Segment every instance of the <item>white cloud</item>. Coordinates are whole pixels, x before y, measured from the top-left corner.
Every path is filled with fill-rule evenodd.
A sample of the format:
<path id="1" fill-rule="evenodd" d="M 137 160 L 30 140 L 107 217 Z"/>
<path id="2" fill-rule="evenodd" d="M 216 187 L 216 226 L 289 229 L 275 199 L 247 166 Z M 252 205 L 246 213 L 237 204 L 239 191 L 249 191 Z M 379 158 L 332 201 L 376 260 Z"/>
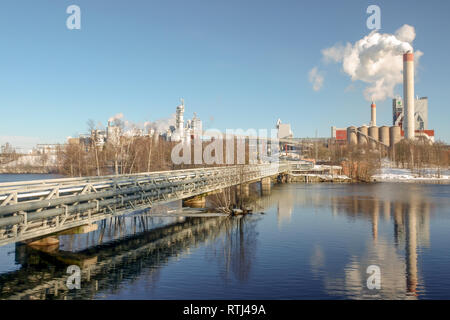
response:
<path id="1" fill-rule="evenodd" d="M 395 32 L 395 37 L 401 41 L 407 42 L 411 44 L 414 40 L 416 36 L 415 30 L 412 26 L 405 24 Z"/>
<path id="2" fill-rule="evenodd" d="M 415 38 L 415 31 L 414 27 L 408 25 L 404 25 L 396 31 L 395 35 L 389 34 L 380 34 L 376 30 L 359 40 L 353 44 L 349 43 L 345 45 L 339 44 L 322 50 L 322 54 L 325 62 L 330 62 L 341 63 L 343 71 L 350 76 L 352 81 L 361 81 L 369 84 L 364 91 L 365 98 L 370 101 L 382 101 L 389 97 L 394 97 L 394 89 L 396 85 L 402 83 L 403 62 L 402 58 L 402 54 L 408 51 L 413 51 L 412 43 Z M 424 54 L 420 51 L 415 51 L 416 68 L 420 58 Z"/>
<path id="3" fill-rule="evenodd" d="M 314 92 L 315 91 L 319 91 L 323 85 L 324 79 L 323 75 L 319 72 L 317 67 L 315 67 L 311 69 L 309 73 L 309 82 L 312 83 Z"/>

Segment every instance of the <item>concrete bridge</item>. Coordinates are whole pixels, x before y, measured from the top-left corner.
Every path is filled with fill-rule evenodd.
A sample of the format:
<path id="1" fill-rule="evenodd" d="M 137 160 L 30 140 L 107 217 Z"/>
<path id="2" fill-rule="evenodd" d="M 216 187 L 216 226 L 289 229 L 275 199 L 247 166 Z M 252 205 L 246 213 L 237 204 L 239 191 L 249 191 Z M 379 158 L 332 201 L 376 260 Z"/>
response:
<path id="1" fill-rule="evenodd" d="M 161 204 L 202 195 L 236 185 L 245 186 L 252 182 L 261 181 L 265 189 L 270 188 L 270 178 L 289 171 L 290 164 L 285 163 L 269 163 L 263 164 L 229 166 L 134 174 L 129 175 L 41 180 L 6 183 L 0 183 L 0 245 L 15 242 L 42 238 L 66 230 L 82 226 L 88 226 L 97 221 Z"/>

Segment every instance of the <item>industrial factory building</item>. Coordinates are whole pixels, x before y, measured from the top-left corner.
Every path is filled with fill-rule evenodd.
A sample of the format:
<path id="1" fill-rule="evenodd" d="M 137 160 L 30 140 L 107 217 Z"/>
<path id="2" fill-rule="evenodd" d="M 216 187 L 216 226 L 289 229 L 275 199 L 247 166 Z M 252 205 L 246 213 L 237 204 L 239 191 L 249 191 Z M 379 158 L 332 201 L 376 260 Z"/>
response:
<path id="1" fill-rule="evenodd" d="M 75 144 L 84 145 L 87 149 L 92 145 L 102 148 L 105 144 L 118 145 L 122 139 L 133 137 L 152 136 L 156 133 L 155 128 L 148 128 L 146 130 L 134 127 L 123 131 L 123 128 L 114 121 L 110 119 L 107 126 L 106 130 L 94 129 L 88 134 L 80 134 L 77 138 L 68 137 L 67 142 L 70 144 Z M 171 125 L 158 132 L 163 138 L 169 141 L 177 141 L 193 139 L 197 137 L 201 137 L 203 134 L 202 122 L 195 113 L 192 119 L 187 121 L 185 126 L 184 117 L 184 112 L 185 108 L 183 98 L 181 104 L 177 106 L 175 117 L 175 126 Z"/>
<path id="2" fill-rule="evenodd" d="M 194 112 L 193 118 L 187 121 L 185 127 L 184 118 L 184 114 L 185 108 L 183 99 L 181 99 L 181 103 L 176 109 L 175 126 L 170 126 L 167 130 L 163 135 L 167 140 L 174 141 L 188 140 L 201 137 L 203 134 L 202 122 L 197 116 Z"/>
<path id="3" fill-rule="evenodd" d="M 424 139 L 434 143 L 434 130 L 428 130 L 428 98 L 424 97 L 420 98 L 414 98 L 414 56 L 412 52 L 408 52 L 403 55 L 403 83 L 404 95 L 403 99 L 400 97 L 393 99 L 393 121 L 392 126 L 384 126 L 378 127 L 376 121 L 376 105 L 373 101 L 371 105 L 371 118 L 369 126 L 363 125 L 358 127 L 352 126 L 345 128 L 337 128 L 333 126 L 331 129 L 331 138 L 336 144 L 367 145 L 374 149 L 380 146 L 392 147 L 402 139 Z"/>
<path id="4" fill-rule="evenodd" d="M 415 136 L 417 137 L 421 136 L 426 138 L 434 142 L 434 130 L 428 130 L 428 97 L 416 97 L 414 101 L 414 118 Z M 404 135 L 403 127 L 404 113 L 403 99 L 401 97 L 393 98 L 392 107 L 393 125 L 400 126 L 402 130 L 401 134 Z"/>
<path id="5" fill-rule="evenodd" d="M 276 124 L 277 134 L 277 138 L 280 139 L 288 139 L 293 138 L 293 133 L 291 129 L 291 125 L 289 124 L 285 124 L 281 122 L 281 119 L 278 119 Z"/>
<path id="6" fill-rule="evenodd" d="M 416 130 L 428 130 L 428 97 L 423 97 L 419 98 L 417 97 L 414 102 L 415 110 L 415 126 Z M 402 126 L 403 119 L 404 115 L 403 101 L 401 97 L 393 98 L 393 125 L 397 125 Z"/>

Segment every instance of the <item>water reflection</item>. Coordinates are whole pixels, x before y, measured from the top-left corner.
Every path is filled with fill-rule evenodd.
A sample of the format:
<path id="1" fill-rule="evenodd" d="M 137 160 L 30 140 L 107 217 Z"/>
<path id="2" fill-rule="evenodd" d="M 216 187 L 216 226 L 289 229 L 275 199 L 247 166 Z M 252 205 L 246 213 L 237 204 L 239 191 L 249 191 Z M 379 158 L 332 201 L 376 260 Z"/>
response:
<path id="1" fill-rule="evenodd" d="M 233 219 L 228 219 L 224 221 L 224 235 L 216 241 L 209 244 L 208 249 L 212 254 L 210 260 L 222 267 L 220 273 L 223 280 L 227 282 L 232 278 L 245 283 L 249 278 L 257 250 L 257 238 L 258 234 L 256 230 L 257 222 L 260 218 L 256 216 L 239 216 Z"/>
<path id="2" fill-rule="evenodd" d="M 254 210 L 266 213 L 230 218 L 155 218 L 147 214 L 118 217 L 99 222 L 98 230 L 85 234 L 61 235 L 59 250 L 45 252 L 21 245 L 16 246 L 15 259 L 20 269 L 0 275 L 0 299 L 98 299 L 110 296 L 130 298 L 160 298 L 163 291 L 175 299 L 198 298 L 294 298 L 411 299 L 423 298 L 433 288 L 427 283 L 423 266 L 424 255 L 431 246 L 431 221 L 438 216 L 447 216 L 449 204 L 448 188 L 444 186 L 377 184 L 358 185 L 308 184 L 289 184 L 275 187 L 270 194 L 257 198 L 253 204 Z M 67 266 L 73 264 L 82 268 L 82 290 L 66 290 Z M 369 275 L 365 272 L 370 265 L 378 265 L 381 270 L 381 290 L 369 290 L 365 284 Z M 164 276 L 163 270 L 175 265 L 180 258 L 183 263 L 178 274 L 173 270 Z M 144 293 L 135 296 L 132 289 L 145 287 Z M 195 262 L 189 262 L 189 257 L 196 252 L 203 253 L 195 256 Z M 197 285 L 198 296 L 194 296 L 192 285 Z M 167 286 L 167 278 L 175 279 L 170 282 L 174 290 Z M 268 286 L 270 291 L 260 290 Z"/>
<path id="3" fill-rule="evenodd" d="M 87 234 L 61 236 L 60 250 L 46 252 L 23 245 L 16 245 L 16 262 L 22 266 L 19 270 L 0 275 L 0 299 L 92 299 L 102 297 L 106 293 L 113 293 L 137 280 L 143 280 L 156 286 L 159 279 L 160 268 L 167 264 L 170 260 L 177 259 L 203 243 L 214 242 L 221 236 L 221 248 L 216 257 L 217 261 L 230 267 L 225 270 L 232 272 L 239 281 L 245 281 L 250 271 L 253 259 L 256 234 L 252 230 L 257 220 L 244 217 L 230 218 L 225 217 L 213 218 L 177 218 L 169 223 L 165 217 L 165 224 L 149 216 L 130 216 L 101 221 L 98 230 Z M 68 276 L 66 272 L 68 265 L 77 265 L 81 267 L 82 277 L 82 288 L 78 290 L 67 290 L 65 282 Z M 255 220 L 248 224 L 246 220 Z"/>
<path id="4" fill-rule="evenodd" d="M 209 236 L 219 224 L 220 219 L 206 221 L 200 219 L 192 219 L 154 228 L 148 232 L 144 226 L 142 232 L 113 241 L 80 250 L 75 253 L 68 251 L 61 251 L 50 253 L 39 251 L 23 245 L 17 246 L 16 251 L 16 258 L 22 266 L 20 270 L 6 274 L 0 275 L 0 298 L 19 299 L 90 299 L 94 298 L 99 291 L 114 291 L 125 281 L 133 281 L 143 274 L 157 282 L 158 276 L 158 267 L 165 264 L 172 257 L 180 255 L 186 247 L 194 246 Z M 65 283 L 67 278 L 66 271 L 67 265 L 78 264 L 82 269 L 82 290 L 67 290 Z M 114 224 L 119 228 L 123 228 L 125 219 L 121 223 Z M 107 228 L 102 227 L 99 233 L 105 235 Z"/>
<path id="5" fill-rule="evenodd" d="M 344 296 L 350 298 L 414 299 L 425 289 L 425 284 L 421 282 L 421 276 L 419 270 L 419 249 L 430 247 L 430 215 L 436 205 L 428 199 L 423 189 L 415 190 L 415 186 L 406 186 L 412 190 L 399 190 L 398 185 L 381 185 L 347 186 L 343 187 L 330 185 L 325 193 L 323 185 L 318 191 L 316 186 L 291 186 L 259 200 L 263 206 L 275 205 L 277 209 L 277 218 L 278 224 L 289 223 L 293 212 L 299 207 L 309 207 L 315 209 L 328 206 L 333 216 L 344 215 L 352 221 L 362 219 L 371 222 L 371 241 L 366 242 L 361 254 L 350 256 L 344 268 L 342 276 L 337 276 L 328 271 L 330 266 L 325 266 L 326 254 L 322 247 L 317 244 L 312 244 L 313 248 L 310 261 L 313 274 L 323 274 L 326 292 L 331 296 Z M 366 284 L 367 277 L 366 268 L 370 265 L 379 265 L 382 272 L 382 290 L 368 290 Z M 388 236 L 379 236 L 379 228 L 380 220 L 393 225 L 392 231 L 395 241 L 390 241 Z"/>

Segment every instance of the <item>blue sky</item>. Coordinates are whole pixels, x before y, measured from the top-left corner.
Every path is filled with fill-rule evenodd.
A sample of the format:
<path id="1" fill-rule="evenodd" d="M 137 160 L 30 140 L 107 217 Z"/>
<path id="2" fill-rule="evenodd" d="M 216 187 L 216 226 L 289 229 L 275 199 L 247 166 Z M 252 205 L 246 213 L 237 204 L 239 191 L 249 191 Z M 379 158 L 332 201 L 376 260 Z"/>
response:
<path id="1" fill-rule="evenodd" d="M 10 139 L 21 146 L 36 142 L 64 142 L 66 137 L 86 132 L 88 119 L 105 122 L 116 113 L 122 112 L 128 120 L 136 123 L 170 117 L 182 96 L 186 103 L 186 118 L 190 118 L 195 110 L 206 126 L 224 130 L 228 128 L 273 128 L 278 117 L 290 123 L 296 137 L 314 136 L 317 128 L 319 136 L 329 136 L 332 124 L 341 127 L 369 122 L 369 105 L 362 94 L 364 84 L 354 83 L 355 90 L 345 90 L 352 82 L 338 64 L 323 66 L 321 50 L 337 43 L 355 42 L 371 31 L 366 28 L 366 9 L 371 3 L 381 6 L 381 33 L 393 33 L 404 24 L 414 25 L 417 35 L 413 46 L 424 52 L 416 80 L 416 95 L 429 97 L 429 127 L 436 130 L 436 137 L 450 142 L 449 110 L 448 106 L 450 64 L 446 62 L 450 50 L 448 42 L 450 1 L 264 1 L 244 0 L 212 1 L 188 0 L 180 1 L 32 0 L 3 0 L 0 6 L 0 28 L 2 48 L 0 52 L 0 107 L 2 111 L 0 126 L 0 142 Z M 81 7 L 81 30 L 67 30 L 66 25 L 66 8 L 73 3 Z M 308 72 L 318 64 L 326 77 L 321 91 L 314 91 L 308 80 Z M 391 124 L 391 99 L 378 103 L 378 125 Z M 398 85 L 395 92 L 402 95 L 402 86 Z"/>

